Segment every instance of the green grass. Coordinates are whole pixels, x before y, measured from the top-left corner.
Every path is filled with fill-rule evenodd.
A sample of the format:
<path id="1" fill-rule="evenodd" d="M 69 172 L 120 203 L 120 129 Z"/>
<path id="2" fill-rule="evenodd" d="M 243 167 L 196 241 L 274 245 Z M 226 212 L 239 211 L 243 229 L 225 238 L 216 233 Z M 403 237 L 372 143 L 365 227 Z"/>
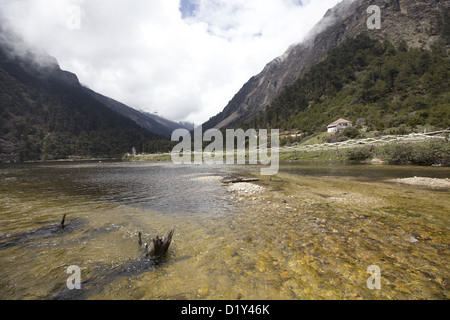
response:
<path id="1" fill-rule="evenodd" d="M 293 148 L 280 148 L 279 157 L 280 161 L 297 161 L 320 162 L 366 162 L 374 159 L 378 159 L 387 164 L 398 165 L 409 165 L 407 164 L 427 166 L 435 165 L 450 166 L 450 142 L 443 140 L 430 140 L 432 141 L 409 143 L 401 143 L 397 142 L 381 145 L 359 146 L 351 148 L 333 148 L 321 150 L 300 150 Z M 155 154 L 133 157 L 126 155 L 123 158 L 124 161 L 137 162 L 168 162 L 172 161 L 171 154 Z M 248 151 L 245 158 L 248 162 Z M 194 161 L 193 155 L 191 160 Z"/>
<path id="2" fill-rule="evenodd" d="M 169 154 L 152 154 L 148 155 L 142 155 L 134 157 L 132 156 L 125 155 L 122 160 L 133 162 L 170 162 L 171 160 L 171 155 Z"/>
<path id="3" fill-rule="evenodd" d="M 312 151 L 281 148 L 280 153 L 280 161 L 297 161 L 336 162 L 366 162 L 374 159 L 378 159 L 387 164 L 398 165 L 415 165 L 428 166 L 435 165 L 450 166 L 450 142 L 443 140 L 431 140 L 431 141 L 411 143 L 397 143 L 397 142 L 381 145 L 375 145 L 349 148 L 318 150 Z"/>
<path id="4" fill-rule="evenodd" d="M 322 150 L 310 151 L 286 149 L 280 149 L 280 161 L 303 161 L 326 162 L 330 161 L 335 162 L 342 162 L 347 160 L 347 155 L 345 150 L 333 149 Z"/>

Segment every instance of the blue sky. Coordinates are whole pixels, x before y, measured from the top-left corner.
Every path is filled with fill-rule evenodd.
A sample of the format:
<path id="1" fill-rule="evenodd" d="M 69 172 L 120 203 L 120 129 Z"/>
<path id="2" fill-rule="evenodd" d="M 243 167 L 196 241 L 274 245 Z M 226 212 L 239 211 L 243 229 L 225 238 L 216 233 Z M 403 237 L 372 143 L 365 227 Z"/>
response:
<path id="1" fill-rule="evenodd" d="M 195 10 L 198 6 L 198 1 L 194 0 L 180 0 L 180 10 L 182 14 L 182 17 L 185 18 L 192 17 L 194 14 Z M 302 6 L 302 0 L 292 0 L 294 4 Z"/>
<path id="2" fill-rule="evenodd" d="M 24 37 L 27 42 L 38 45 L 57 58 L 62 68 L 77 74 L 81 82 L 93 89 L 135 108 L 148 111 L 159 110 L 160 115 L 176 121 L 186 120 L 200 124 L 220 112 L 247 81 L 262 70 L 266 64 L 284 53 L 290 45 L 300 42 L 309 31 L 338 0 L 144 0 L 108 0 L 106 5 L 104 0 L 0 0 L 3 16 L 2 20 Z M 68 27 L 74 5 L 79 8 L 81 27 L 75 30 Z"/>
<path id="3" fill-rule="evenodd" d="M 187 18 L 193 16 L 194 12 L 197 7 L 196 1 L 190 0 L 181 0 L 180 3 L 180 9 L 183 18 Z"/>

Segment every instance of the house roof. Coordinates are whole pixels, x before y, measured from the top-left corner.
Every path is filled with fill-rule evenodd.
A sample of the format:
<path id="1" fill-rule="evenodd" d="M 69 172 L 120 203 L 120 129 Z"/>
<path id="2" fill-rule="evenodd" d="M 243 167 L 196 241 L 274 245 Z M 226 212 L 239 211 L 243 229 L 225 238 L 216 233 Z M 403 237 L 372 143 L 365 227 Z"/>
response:
<path id="1" fill-rule="evenodd" d="M 351 121 L 346 120 L 341 118 L 341 119 L 338 120 L 329 125 L 328 126 L 328 127 L 332 127 L 337 126 L 342 123 L 351 123 Z"/>

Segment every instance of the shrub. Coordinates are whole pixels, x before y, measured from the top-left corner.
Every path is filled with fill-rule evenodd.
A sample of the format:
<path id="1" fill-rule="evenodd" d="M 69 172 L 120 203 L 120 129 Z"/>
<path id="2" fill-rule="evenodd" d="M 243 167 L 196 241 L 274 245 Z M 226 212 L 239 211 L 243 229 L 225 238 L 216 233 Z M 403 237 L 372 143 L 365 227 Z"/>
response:
<path id="1" fill-rule="evenodd" d="M 326 141 L 328 143 L 334 143 L 347 141 L 348 139 L 343 133 L 343 131 L 340 132 L 332 135 L 327 138 Z"/>
<path id="2" fill-rule="evenodd" d="M 372 149 L 373 148 L 365 146 L 367 147 L 359 147 L 351 149 L 347 152 L 347 159 L 350 161 L 365 161 L 369 159 L 372 159 L 374 155 Z"/>
<path id="3" fill-rule="evenodd" d="M 423 165 L 427 166 L 437 164 L 446 166 L 450 165 L 450 143 L 440 140 L 434 140 L 427 142 L 418 144 L 417 148 L 413 149 L 411 160 L 412 163 L 418 165 Z"/>
<path id="4" fill-rule="evenodd" d="M 403 143 L 398 143 L 394 144 L 390 144 L 385 146 L 381 148 L 381 153 L 380 158 L 385 161 L 389 164 L 398 165 L 402 165 L 411 164 L 412 152 L 412 145 Z"/>
<path id="5" fill-rule="evenodd" d="M 392 134 L 399 135 L 406 135 L 412 132 L 412 129 L 407 127 L 407 126 L 403 124 L 398 127 L 398 128 L 393 130 L 392 133 Z"/>
<path id="6" fill-rule="evenodd" d="M 408 144 L 404 143 L 392 144 L 380 147 L 379 153 L 379 157 L 390 164 L 402 165 L 405 164 L 411 164 L 424 166 L 437 165 L 450 166 L 450 143 L 443 140 L 433 140 L 420 143 L 410 143 Z"/>
<path id="7" fill-rule="evenodd" d="M 343 135 L 349 138 L 350 139 L 355 139 L 359 137 L 360 135 L 360 133 L 358 129 L 354 127 L 348 127 L 343 131 Z"/>

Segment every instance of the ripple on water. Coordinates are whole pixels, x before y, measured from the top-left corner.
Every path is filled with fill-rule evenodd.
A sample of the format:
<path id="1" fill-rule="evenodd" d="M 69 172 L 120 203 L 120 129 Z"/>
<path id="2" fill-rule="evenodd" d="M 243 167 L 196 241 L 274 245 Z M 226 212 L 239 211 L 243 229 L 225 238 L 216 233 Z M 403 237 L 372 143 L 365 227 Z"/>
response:
<path id="1" fill-rule="evenodd" d="M 261 193 L 236 195 L 221 184 L 221 178 L 229 175 L 228 169 L 218 168 L 159 166 L 135 164 L 90 164 L 86 165 L 29 166 L 24 170 L 8 169 L 8 176 L 16 179 L 0 180 L 2 195 L 0 213 L 0 275 L 1 299 L 51 298 L 72 299 L 384 299 L 448 299 L 449 249 L 448 228 L 448 198 L 445 193 L 375 182 L 336 178 L 304 177 L 282 173 L 271 181 L 262 177 L 259 183 Z M 142 253 L 137 243 L 137 232 L 142 232 L 146 240 L 165 233 L 177 225 L 169 260 L 156 266 L 142 259 Z M 85 287 L 77 296 L 66 289 L 67 269 L 71 264 L 80 266 Z M 376 292 L 366 289 L 367 267 L 373 264 L 379 265 L 383 273 L 383 290 Z M 68 213 L 68 227 L 63 232 L 57 228 L 63 213 Z"/>

